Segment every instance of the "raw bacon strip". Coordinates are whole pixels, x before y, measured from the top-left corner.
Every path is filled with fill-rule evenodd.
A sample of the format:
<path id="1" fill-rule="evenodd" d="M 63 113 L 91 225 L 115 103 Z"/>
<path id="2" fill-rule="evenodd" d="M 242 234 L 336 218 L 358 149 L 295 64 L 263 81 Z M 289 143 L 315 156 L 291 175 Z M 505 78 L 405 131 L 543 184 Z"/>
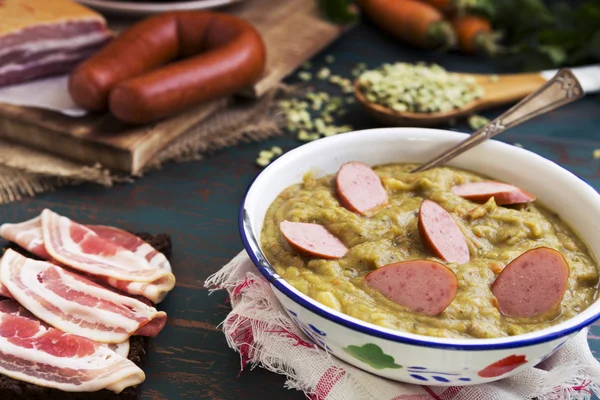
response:
<path id="1" fill-rule="evenodd" d="M 109 285 L 131 295 L 138 295 L 147 298 L 155 304 L 162 302 L 173 286 L 171 278 L 163 278 L 151 283 L 131 282 L 129 281 L 119 280 L 112 278 L 107 278 L 99 277 Z"/>
<path id="2" fill-rule="evenodd" d="M 41 248 L 46 255 L 46 253 L 43 243 L 43 239 L 41 236 L 41 217 L 37 217 L 33 219 L 20 224 L 4 224 L 0 225 L 0 236 L 5 239 L 16 243 L 16 239 L 20 239 L 35 250 L 39 250 L 41 242 Z M 0 297 L 12 298 L 10 291 L 0 283 Z"/>
<path id="3" fill-rule="evenodd" d="M 102 238 L 133 252 L 137 255 L 146 259 L 150 265 L 171 272 L 172 270 L 169 262 L 163 253 L 156 250 L 146 242 L 137 236 L 123 230 L 113 227 L 98 225 L 85 225 Z"/>
<path id="4" fill-rule="evenodd" d="M 147 243 L 138 237 L 130 233 L 114 227 L 95 225 L 87 225 L 88 228 L 92 230 L 100 237 L 124 248 L 136 254 L 137 256 L 145 258 L 151 266 L 171 273 L 172 270 L 169 262 L 163 253 L 159 252 Z M 172 288 L 172 282 L 169 276 L 154 282 L 150 283 L 131 282 L 112 278 L 107 278 L 107 283 L 111 286 L 117 288 L 122 291 L 134 295 L 140 295 L 149 299 L 156 304 L 161 302 Z"/>
<path id="5" fill-rule="evenodd" d="M 0 300 L 0 313 L 4 313 L 22 317 L 27 318 L 34 321 L 37 321 L 45 327 L 49 328 L 50 326 L 39 320 L 31 313 L 18 303 L 17 301 L 9 299 L 4 300 Z M 121 343 L 115 344 L 101 344 L 104 346 L 115 352 L 121 356 L 127 358 L 129 354 L 130 344 L 129 340 L 125 340 L 127 341 Z"/>
<path id="6" fill-rule="evenodd" d="M 0 313 L 4 313 L 35 319 L 35 317 L 25 309 L 17 302 L 10 299 L 0 300 Z"/>
<path id="7" fill-rule="evenodd" d="M 127 358 L 129 354 L 130 346 L 130 342 L 131 341 L 127 340 L 126 341 L 118 344 L 105 344 L 108 348 L 116 353 L 122 357 Z"/>
<path id="8" fill-rule="evenodd" d="M 137 282 L 112 277 L 94 276 L 109 285 L 131 295 L 139 295 L 151 300 L 154 304 L 160 303 L 174 286 L 175 279 L 169 262 L 163 254 L 138 237 L 121 229 L 105 226 L 91 225 L 86 227 L 94 232 L 103 239 L 132 252 L 136 255 L 145 259 L 152 268 L 165 271 L 166 276 L 153 282 Z M 16 224 L 3 224 L 0 228 L 0 236 L 7 240 L 15 243 L 41 258 L 49 261 L 53 259 L 46 250 L 42 228 L 42 218 L 39 216 L 25 222 Z M 67 262 L 62 264 L 78 269 Z M 86 274 L 92 274 L 87 270 L 83 270 Z M 2 293 L 2 287 L 0 283 L 0 296 Z"/>
<path id="9" fill-rule="evenodd" d="M 0 283 L 0 297 L 12 298 L 12 297 L 7 288 L 5 287 Z"/>
<path id="10" fill-rule="evenodd" d="M 105 288 L 84 277 L 47 262 L 29 259 L 12 250 L 8 250 L 0 262 L 0 281 L 5 285 L 16 300 L 33 314 L 50 325 L 65 332 L 79 335 L 103 343 L 122 343 L 132 335 L 155 335 L 165 326 L 167 315 L 131 297 L 121 295 Z"/>
<path id="11" fill-rule="evenodd" d="M 50 257 L 45 250 L 41 227 L 41 216 L 37 217 L 19 224 L 9 224 L 7 223 L 0 225 L 0 236 L 6 240 L 18 244 L 32 253 L 42 258 L 49 259 Z M 12 298 L 7 288 L 0 283 L 0 297 Z"/>
<path id="12" fill-rule="evenodd" d="M 36 320 L 0 310 L 0 374 L 39 386 L 54 388 L 68 392 L 91 392 L 106 389 L 119 394 L 123 389 L 140 384 L 145 378 L 144 372 L 132 362 L 104 346 L 83 337 L 65 333 L 50 327 L 46 327 Z"/>
<path id="13" fill-rule="evenodd" d="M 174 276 L 167 271 L 151 266 L 145 258 L 139 257 L 130 251 L 122 247 L 100 237 L 92 230 L 67 218 L 46 209 L 42 213 L 42 231 L 46 249 L 51 256 L 58 261 L 75 269 L 94 275 L 110 277 L 115 279 L 150 283 L 166 277 L 170 277 L 174 285 Z"/>
<path id="14" fill-rule="evenodd" d="M 15 224 L 4 223 L 0 227 L 0 236 L 6 240 L 17 244 L 36 256 L 46 260 L 52 259 L 46 250 L 43 237 L 41 216 L 39 216 L 24 222 Z"/>

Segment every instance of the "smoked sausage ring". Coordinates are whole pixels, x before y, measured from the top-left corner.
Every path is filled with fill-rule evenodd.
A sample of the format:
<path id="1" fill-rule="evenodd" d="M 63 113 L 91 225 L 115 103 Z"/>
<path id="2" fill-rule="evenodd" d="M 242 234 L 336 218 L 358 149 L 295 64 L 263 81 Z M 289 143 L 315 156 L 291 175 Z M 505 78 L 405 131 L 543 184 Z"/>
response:
<path id="1" fill-rule="evenodd" d="M 254 83 L 263 73 L 266 62 L 266 48 L 260 35 L 254 27 L 239 18 L 227 14 L 204 11 L 169 12 L 149 18 L 134 25 L 74 69 L 70 75 L 68 89 L 74 102 L 85 109 L 99 111 L 109 108 L 113 115 L 124 122 L 137 124 L 150 122 L 167 117 L 201 102 L 230 94 Z"/>

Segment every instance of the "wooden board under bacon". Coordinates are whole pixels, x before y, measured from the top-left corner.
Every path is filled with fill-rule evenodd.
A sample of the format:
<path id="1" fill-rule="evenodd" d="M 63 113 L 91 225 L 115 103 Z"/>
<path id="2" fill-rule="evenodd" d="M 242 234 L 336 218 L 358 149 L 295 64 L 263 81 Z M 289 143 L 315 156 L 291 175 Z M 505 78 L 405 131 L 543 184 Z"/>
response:
<path id="1" fill-rule="evenodd" d="M 130 336 L 156 336 L 166 324 L 166 313 L 157 310 L 152 304 L 162 301 L 176 283 L 167 257 L 136 235 L 111 226 L 83 225 L 45 209 L 38 217 L 21 223 L 0 225 L 0 236 L 26 250 L 31 255 L 25 256 L 11 249 L 6 250 L 0 261 L 0 374 L 32 384 L 66 391 L 89 392 L 105 389 L 119 393 L 126 387 L 138 385 L 145 379 L 143 371 L 127 359 Z M 75 372 L 64 375 L 67 370 Z"/>

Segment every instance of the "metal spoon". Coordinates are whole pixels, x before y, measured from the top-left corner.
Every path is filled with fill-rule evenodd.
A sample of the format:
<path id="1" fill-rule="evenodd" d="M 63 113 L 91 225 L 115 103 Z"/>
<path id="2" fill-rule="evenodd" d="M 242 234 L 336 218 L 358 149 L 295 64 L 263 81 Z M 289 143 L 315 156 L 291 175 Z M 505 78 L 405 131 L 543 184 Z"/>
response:
<path id="1" fill-rule="evenodd" d="M 475 146 L 503 132 L 535 117 L 577 100 L 585 96 L 581 84 L 570 69 L 565 68 L 558 71 L 555 76 L 537 90 L 526 97 L 514 106 L 463 141 L 410 172 L 421 172 L 443 164 Z"/>

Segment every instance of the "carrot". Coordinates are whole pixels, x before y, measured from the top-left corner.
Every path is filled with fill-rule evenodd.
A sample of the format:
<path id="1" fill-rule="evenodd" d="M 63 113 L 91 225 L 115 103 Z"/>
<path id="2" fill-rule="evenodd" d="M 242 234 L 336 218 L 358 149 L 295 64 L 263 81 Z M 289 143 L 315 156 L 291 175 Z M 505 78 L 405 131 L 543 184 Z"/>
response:
<path id="1" fill-rule="evenodd" d="M 458 44 L 461 52 L 468 54 L 483 53 L 489 55 L 494 55 L 498 52 L 500 48 L 498 44 L 499 35 L 493 32 L 490 21 L 483 17 L 475 15 L 467 15 L 463 16 L 457 16 L 452 19 L 452 24 L 456 32 L 458 39 Z"/>
<path id="2" fill-rule="evenodd" d="M 431 5 L 440 10 L 446 12 L 455 9 L 455 1 L 451 0 L 424 0 L 424 2 L 431 4 Z"/>
<path id="3" fill-rule="evenodd" d="M 430 4 L 441 11 L 446 13 L 453 12 L 464 12 L 470 9 L 472 9 L 478 6 L 480 1 L 478 0 L 422 0 L 425 2 Z"/>
<path id="4" fill-rule="evenodd" d="M 423 48 L 449 48 L 454 46 L 456 42 L 456 37 L 450 22 L 446 21 L 442 13 L 431 5 L 415 0 L 357 0 L 358 6 L 375 24 L 392 36 L 411 45 Z"/>

